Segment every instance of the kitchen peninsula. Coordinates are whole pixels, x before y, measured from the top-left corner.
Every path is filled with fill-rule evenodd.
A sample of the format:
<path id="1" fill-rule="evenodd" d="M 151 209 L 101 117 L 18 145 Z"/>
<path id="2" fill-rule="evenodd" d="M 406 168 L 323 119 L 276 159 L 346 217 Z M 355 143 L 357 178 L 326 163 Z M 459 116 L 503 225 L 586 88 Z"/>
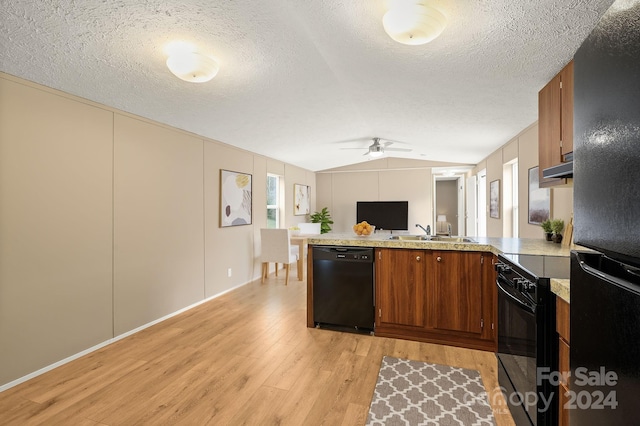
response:
<path id="1" fill-rule="evenodd" d="M 313 314 L 313 246 L 361 247 L 372 247 L 375 255 L 375 336 L 392 337 L 494 351 L 497 343 L 496 323 L 497 309 L 494 263 L 497 255 L 501 253 L 513 255 L 547 272 L 544 276 L 563 279 L 568 271 L 570 249 L 575 248 L 548 242 L 541 239 L 496 238 L 473 237 L 472 240 L 452 238 L 441 241 L 422 240 L 417 236 L 396 236 L 394 240 L 389 233 L 378 233 L 367 237 L 359 237 L 352 234 L 325 234 L 309 238 L 307 286 L 307 327 L 316 327 Z"/>
<path id="2" fill-rule="evenodd" d="M 566 246 L 546 241 L 542 239 L 478 237 L 470 237 L 474 242 L 436 241 L 426 240 L 415 240 L 391 239 L 391 235 L 387 233 L 377 233 L 371 236 L 361 237 L 349 233 L 335 234 L 328 234 L 316 235 L 308 238 L 308 245 L 338 245 L 365 247 L 375 247 L 446 250 L 479 251 L 486 251 L 496 254 L 503 253 L 523 255 L 552 256 L 569 258 L 571 250 L 578 246 Z"/>

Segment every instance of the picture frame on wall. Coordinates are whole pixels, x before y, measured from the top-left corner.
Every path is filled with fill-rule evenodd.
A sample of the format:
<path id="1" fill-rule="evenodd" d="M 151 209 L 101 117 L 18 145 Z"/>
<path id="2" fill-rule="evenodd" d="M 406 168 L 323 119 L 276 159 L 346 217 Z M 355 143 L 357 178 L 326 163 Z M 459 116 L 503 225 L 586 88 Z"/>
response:
<path id="1" fill-rule="evenodd" d="M 539 167 L 535 165 L 535 167 L 528 169 L 528 223 L 536 225 L 540 225 L 543 221 L 548 220 L 551 216 L 551 197 L 549 188 L 539 188 Z"/>
<path id="2" fill-rule="evenodd" d="M 220 169 L 220 227 L 228 227 L 246 225 L 252 224 L 252 175 L 245 173 Z"/>
<path id="3" fill-rule="evenodd" d="M 490 213 L 491 218 L 500 219 L 500 179 L 490 182 Z"/>
<path id="4" fill-rule="evenodd" d="M 294 215 L 306 215 L 310 213 L 310 187 L 306 185 L 300 184 L 294 184 Z"/>

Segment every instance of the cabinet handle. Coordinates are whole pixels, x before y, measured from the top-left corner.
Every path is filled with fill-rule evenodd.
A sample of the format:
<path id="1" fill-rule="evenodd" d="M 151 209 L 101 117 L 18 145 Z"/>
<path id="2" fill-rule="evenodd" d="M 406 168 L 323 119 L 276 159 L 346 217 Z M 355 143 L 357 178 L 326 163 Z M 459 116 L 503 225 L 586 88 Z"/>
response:
<path id="1" fill-rule="evenodd" d="M 442 260 L 442 257 L 439 256 L 435 259 L 439 262 L 443 261 Z"/>
<path id="2" fill-rule="evenodd" d="M 420 256 L 416 256 L 416 260 L 419 262 L 421 259 L 421 257 Z"/>

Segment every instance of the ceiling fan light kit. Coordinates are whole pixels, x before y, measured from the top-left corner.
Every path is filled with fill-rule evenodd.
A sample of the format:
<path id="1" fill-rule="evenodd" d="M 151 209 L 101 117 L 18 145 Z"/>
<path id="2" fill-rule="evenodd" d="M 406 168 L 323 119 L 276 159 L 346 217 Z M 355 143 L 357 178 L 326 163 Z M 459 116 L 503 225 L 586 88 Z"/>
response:
<path id="1" fill-rule="evenodd" d="M 383 156 L 384 154 L 384 147 L 380 145 L 375 145 L 370 146 L 368 152 L 364 154 L 374 158 Z"/>
<path id="2" fill-rule="evenodd" d="M 408 45 L 419 45 L 427 43 L 438 37 L 443 31 L 446 26 L 447 21 L 445 16 L 441 12 L 426 3 L 426 1 L 414 0 L 395 0 L 390 3 L 389 9 L 383 18 L 383 26 L 387 34 L 394 40 L 400 43 Z"/>

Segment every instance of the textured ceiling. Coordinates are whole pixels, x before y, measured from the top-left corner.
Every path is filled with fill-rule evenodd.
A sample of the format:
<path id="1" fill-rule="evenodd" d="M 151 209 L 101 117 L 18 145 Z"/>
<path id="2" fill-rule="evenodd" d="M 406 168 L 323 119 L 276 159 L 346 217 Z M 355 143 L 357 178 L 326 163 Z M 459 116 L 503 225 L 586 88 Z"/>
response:
<path id="1" fill-rule="evenodd" d="M 384 33 L 381 22 L 385 9 L 384 0 L 276 0 L 260 2 L 245 0 L 194 0 L 172 1 L 136 0 L 0 0 L 0 71 L 308 169 L 319 170 L 365 161 L 363 154 L 372 136 L 406 142 L 414 149 L 411 153 L 393 152 L 396 157 L 475 164 L 537 119 L 537 92 L 568 62 L 612 0 L 441 0 L 432 2 L 448 17 L 449 25 L 438 39 L 421 47 L 397 44 Z M 175 78 L 165 66 L 164 45 L 173 40 L 188 40 L 220 61 L 220 73 L 208 83 L 192 84 Z M 361 146 L 363 151 L 340 149 Z"/>

